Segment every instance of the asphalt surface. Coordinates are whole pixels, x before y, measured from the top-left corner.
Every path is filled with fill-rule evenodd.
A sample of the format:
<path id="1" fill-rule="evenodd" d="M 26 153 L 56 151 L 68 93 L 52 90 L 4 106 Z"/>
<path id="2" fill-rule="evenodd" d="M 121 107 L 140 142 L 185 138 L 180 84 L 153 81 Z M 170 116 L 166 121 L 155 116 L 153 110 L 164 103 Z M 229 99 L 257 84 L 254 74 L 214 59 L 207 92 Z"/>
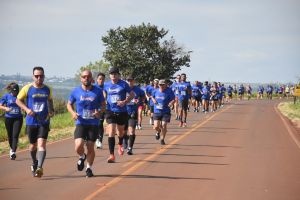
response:
<path id="1" fill-rule="evenodd" d="M 208 114 L 189 112 L 187 128 L 178 128 L 178 122 L 173 118 L 170 123 L 165 146 L 161 146 L 159 142 L 154 137 L 154 132 L 148 123 L 149 117 L 144 118 L 143 130 L 137 130 L 136 142 L 133 155 L 116 156 L 116 163 L 111 164 L 105 163 L 108 156 L 107 135 L 104 140 L 104 148 L 96 151 L 96 156 L 93 168 L 95 177 L 86 179 L 84 171 L 78 172 L 76 166 L 78 157 L 74 151 L 74 142 L 72 138 L 47 145 L 47 157 L 44 164 L 44 176 L 40 178 L 32 178 L 30 170 L 31 160 L 28 150 L 18 152 L 16 161 L 11 161 L 6 154 L 0 157 L 0 200 L 51 199 L 104 199 L 111 200 L 115 199 L 130 200 L 140 199 L 151 200 L 155 199 L 174 200 L 202 199 L 215 200 L 300 200 L 300 144 L 299 134 L 276 109 L 277 100 L 270 101 L 266 100 L 236 101 L 227 104 L 216 112 Z"/>

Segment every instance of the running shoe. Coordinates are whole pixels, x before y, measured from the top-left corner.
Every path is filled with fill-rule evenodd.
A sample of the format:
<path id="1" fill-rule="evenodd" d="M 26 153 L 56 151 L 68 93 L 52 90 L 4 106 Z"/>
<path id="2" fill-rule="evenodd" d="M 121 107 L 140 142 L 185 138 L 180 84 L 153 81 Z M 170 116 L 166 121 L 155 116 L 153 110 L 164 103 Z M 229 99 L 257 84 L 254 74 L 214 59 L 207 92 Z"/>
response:
<path id="1" fill-rule="evenodd" d="M 160 145 L 165 145 L 165 142 L 163 138 L 160 142 L 162 144 Z"/>
<path id="2" fill-rule="evenodd" d="M 183 127 L 183 123 L 182 121 L 179 123 L 179 127 Z"/>
<path id="3" fill-rule="evenodd" d="M 115 156 L 112 154 L 110 154 L 109 158 L 107 160 L 108 163 L 114 163 L 115 161 Z"/>
<path id="4" fill-rule="evenodd" d="M 86 154 L 84 154 L 84 158 L 79 158 L 78 162 L 77 163 L 77 167 L 78 171 L 82 171 L 84 168 L 84 163 L 86 159 Z"/>
<path id="5" fill-rule="evenodd" d="M 16 153 L 12 151 L 10 151 L 10 158 L 11 160 L 15 160 L 16 158 Z"/>
<path id="6" fill-rule="evenodd" d="M 187 127 L 187 123 L 185 121 L 183 124 L 183 127 Z"/>
<path id="7" fill-rule="evenodd" d="M 31 166 L 31 170 L 33 178 L 35 176 L 38 164 L 38 162 L 36 159 Z"/>
<path id="8" fill-rule="evenodd" d="M 123 155 L 124 153 L 124 149 L 122 145 L 118 145 L 118 153 L 119 155 Z"/>
<path id="9" fill-rule="evenodd" d="M 38 167 L 35 172 L 35 177 L 41 178 L 43 175 L 43 168 L 39 167 Z"/>
<path id="10" fill-rule="evenodd" d="M 127 153 L 129 155 L 133 155 L 132 148 L 128 148 Z"/>
<path id="11" fill-rule="evenodd" d="M 98 140 L 97 138 L 96 143 L 96 148 L 98 149 L 102 149 L 102 143 L 99 138 Z"/>
<path id="12" fill-rule="evenodd" d="M 89 168 L 87 168 L 86 171 L 86 176 L 87 178 L 91 177 L 95 176 L 94 175 L 91 169 Z"/>
<path id="13" fill-rule="evenodd" d="M 156 132 L 155 136 L 156 140 L 159 140 L 160 138 L 160 132 Z"/>

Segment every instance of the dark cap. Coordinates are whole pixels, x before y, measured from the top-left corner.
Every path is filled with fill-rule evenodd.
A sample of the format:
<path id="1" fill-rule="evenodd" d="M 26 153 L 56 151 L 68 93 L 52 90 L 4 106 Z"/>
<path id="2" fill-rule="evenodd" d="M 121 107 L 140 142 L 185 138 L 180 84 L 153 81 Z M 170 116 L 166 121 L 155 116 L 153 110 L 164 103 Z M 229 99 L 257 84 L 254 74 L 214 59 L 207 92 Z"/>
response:
<path id="1" fill-rule="evenodd" d="M 11 84 L 10 90 L 13 91 L 19 91 L 19 87 L 18 84 L 13 84 L 12 86 Z"/>
<path id="2" fill-rule="evenodd" d="M 109 74 L 111 74 L 115 73 L 119 74 L 119 69 L 116 67 L 110 67 L 109 70 Z"/>

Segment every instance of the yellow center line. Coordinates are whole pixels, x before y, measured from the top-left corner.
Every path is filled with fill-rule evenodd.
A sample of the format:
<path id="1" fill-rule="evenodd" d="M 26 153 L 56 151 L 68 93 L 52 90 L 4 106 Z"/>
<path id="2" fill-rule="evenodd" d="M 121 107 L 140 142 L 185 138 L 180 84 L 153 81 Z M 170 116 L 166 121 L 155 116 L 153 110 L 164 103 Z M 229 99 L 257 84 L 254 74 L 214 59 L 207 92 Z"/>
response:
<path id="1" fill-rule="evenodd" d="M 122 165 L 122 167 L 127 167 L 128 166 L 137 160 L 141 158 L 136 158 L 132 160 L 131 161 L 126 163 L 127 164 Z"/>
<path id="2" fill-rule="evenodd" d="M 98 189 L 94 192 L 87 196 L 84 200 L 90 200 L 97 196 L 98 194 L 121 181 L 122 179 L 136 170 L 140 167 L 161 154 L 167 150 L 173 145 L 184 138 L 191 134 L 191 133 L 205 124 L 213 118 L 218 115 L 232 107 L 232 105 L 231 105 L 226 108 L 221 110 L 221 111 L 215 113 L 209 117 L 207 119 L 188 131 L 175 139 L 168 144 L 158 150 L 151 155 L 142 160 L 134 165 L 130 168 L 123 172 L 122 174 L 115 178 L 110 181 L 103 186 Z"/>
<path id="3" fill-rule="evenodd" d="M 169 137 L 169 141 L 175 140 L 174 139 L 178 136 L 174 135 L 176 136 L 172 136 L 170 139 Z"/>

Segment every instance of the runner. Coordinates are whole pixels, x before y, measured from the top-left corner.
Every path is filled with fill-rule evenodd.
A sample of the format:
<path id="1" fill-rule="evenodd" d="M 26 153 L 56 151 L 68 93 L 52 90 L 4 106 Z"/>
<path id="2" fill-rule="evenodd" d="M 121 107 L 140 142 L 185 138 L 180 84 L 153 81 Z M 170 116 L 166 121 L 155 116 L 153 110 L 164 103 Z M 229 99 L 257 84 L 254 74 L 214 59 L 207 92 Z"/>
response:
<path id="1" fill-rule="evenodd" d="M 263 97 L 264 87 L 260 85 L 259 87 L 258 85 L 257 95 L 257 99 L 262 99 Z"/>
<path id="2" fill-rule="evenodd" d="M 128 143 L 127 155 L 132 155 L 133 153 L 133 146 L 135 141 L 136 133 L 135 135 L 138 116 L 138 108 L 142 105 L 145 98 L 145 94 L 143 90 L 142 90 L 137 86 L 135 86 L 135 82 L 133 77 L 129 76 L 127 79 L 127 83 L 129 84 L 130 88 L 134 93 L 134 98 L 126 105 L 127 109 L 128 116 L 128 120 L 125 126 L 125 132 L 123 145 L 126 150 L 127 146 Z M 128 142 L 128 138 L 129 140 L 129 145 Z"/>
<path id="3" fill-rule="evenodd" d="M 238 89 L 238 92 L 239 100 L 243 100 L 244 98 L 245 88 L 243 84 L 241 84 Z"/>
<path id="4" fill-rule="evenodd" d="M 233 88 L 230 84 L 227 89 L 227 96 L 228 94 L 227 101 L 229 101 L 229 103 L 232 99 Z"/>
<path id="5" fill-rule="evenodd" d="M 179 107 L 178 97 L 179 95 L 179 88 L 178 88 L 181 81 L 181 76 L 179 73 L 176 77 L 176 79 L 171 86 L 171 88 L 175 95 L 175 98 L 174 109 L 176 116 L 176 120 L 180 120 Z"/>
<path id="6" fill-rule="evenodd" d="M 199 112 L 200 105 L 201 99 L 201 89 L 198 81 L 195 81 L 194 85 L 193 83 L 191 87 L 192 91 L 192 97 L 193 101 L 192 103 L 194 107 L 194 112 Z"/>
<path id="7" fill-rule="evenodd" d="M 171 111 L 170 107 L 174 104 L 175 100 L 175 96 L 171 88 L 168 88 L 165 80 L 159 80 L 159 89 L 154 90 L 151 97 L 154 103 L 154 127 L 153 127 L 156 131 L 155 137 L 157 141 L 158 140 L 159 140 L 162 134 L 162 137 L 160 141 L 161 145 L 165 145 L 165 139 L 167 131 L 167 125 L 170 121 L 171 117 Z"/>
<path id="8" fill-rule="evenodd" d="M 74 133 L 75 145 L 75 152 L 79 155 L 79 159 L 77 163 L 77 167 L 78 171 L 82 171 L 84 168 L 84 163 L 87 159 L 86 173 L 86 177 L 90 177 L 94 176 L 92 171 L 92 167 L 94 160 L 95 156 L 95 152 L 94 148 L 98 133 L 100 113 L 99 111 L 101 107 L 101 112 L 104 112 L 105 106 L 105 100 L 103 96 L 103 91 L 97 87 L 92 85 L 92 73 L 88 70 L 84 70 L 81 74 L 80 80 L 82 84 L 78 87 L 73 90 L 68 101 L 67 106 L 68 111 L 72 114 L 72 118 L 77 121 L 75 122 L 76 126 Z M 86 143 L 87 150 L 87 154 L 85 154 L 84 144 Z M 73 106 L 74 102 L 76 105 L 76 112 L 73 107 Z"/>
<path id="9" fill-rule="evenodd" d="M 179 100 L 180 118 L 180 122 L 179 126 L 182 127 L 186 127 L 187 125 L 187 114 L 189 99 L 190 94 L 191 96 L 191 87 L 190 83 L 186 81 L 186 74 L 184 73 L 182 74 L 181 75 L 181 82 L 180 82 L 178 87 L 179 91 L 178 102 Z"/>
<path id="10" fill-rule="evenodd" d="M 102 145 L 104 134 L 104 125 L 103 127 L 105 112 L 101 112 L 100 115 L 99 122 L 98 133 L 98 137 L 96 141 L 96 145 L 97 149 L 102 149 L 103 143 Z M 99 74 L 98 72 L 97 79 L 97 83 L 94 85 L 99 88 L 103 91 L 104 91 L 105 74 L 100 72 Z"/>
<path id="11" fill-rule="evenodd" d="M 252 88 L 249 83 L 246 88 L 247 98 L 249 101 L 251 98 L 252 92 Z"/>
<path id="12" fill-rule="evenodd" d="M 1 99 L 0 102 L 0 109 L 4 111 L 5 111 L 5 125 L 8 137 L 9 144 L 10 148 L 10 159 L 15 161 L 16 157 L 16 152 L 18 144 L 19 135 L 22 127 L 23 122 L 23 118 L 20 107 L 16 104 L 16 98 L 19 92 L 19 87 L 17 83 L 11 82 L 6 88 L 8 91 L 8 93 L 4 94 Z"/>
<path id="13" fill-rule="evenodd" d="M 150 125 L 154 125 L 153 114 L 154 109 L 154 105 L 152 99 L 151 100 L 151 95 L 154 90 L 158 88 L 158 81 L 160 80 L 156 79 L 152 82 L 149 83 L 151 84 L 147 87 L 146 91 L 146 95 L 148 99 L 150 112 L 150 118 L 149 123 Z"/>
<path id="14" fill-rule="evenodd" d="M 208 114 L 209 109 L 209 105 L 210 93 L 210 89 L 208 83 L 208 81 L 205 81 L 204 85 L 202 89 L 202 102 L 203 108 L 202 112 L 206 114 L 207 112 Z"/>
<path id="15" fill-rule="evenodd" d="M 31 170 L 34 177 L 42 177 L 43 173 L 43 165 L 46 155 L 46 144 L 48 136 L 50 129 L 49 125 L 50 123 L 50 119 L 54 114 L 53 102 L 52 93 L 52 89 L 43 83 L 45 77 L 43 68 L 39 66 L 33 68 L 33 78 L 34 82 L 27 85 L 22 88 L 17 97 L 16 104 L 27 113 L 26 118 L 26 133 L 28 136 L 30 144 L 29 149 L 33 164 L 32 163 Z M 23 102 L 26 101 L 26 104 Z"/>
<path id="16" fill-rule="evenodd" d="M 110 78 L 111 80 L 105 83 L 104 89 L 106 94 L 107 100 L 107 110 L 105 116 L 107 124 L 107 128 L 106 130 L 108 134 L 108 143 L 110 155 L 107 161 L 109 163 L 115 162 L 114 147 L 115 149 L 115 134 L 118 134 L 119 141 L 118 146 L 118 151 L 119 155 L 124 155 L 123 142 L 124 130 L 128 117 L 126 106 L 126 104 L 130 102 L 134 98 L 134 93 L 126 82 L 120 79 L 119 69 L 115 67 L 111 67 L 109 70 Z M 126 94 L 128 93 L 130 94 L 127 97 Z"/>
<path id="17" fill-rule="evenodd" d="M 272 100 L 273 90 L 273 86 L 272 85 L 268 85 L 266 91 L 267 95 L 267 99 Z"/>
<path id="18" fill-rule="evenodd" d="M 212 87 L 210 89 L 210 97 L 211 105 L 212 109 L 211 107 L 211 112 L 215 112 L 217 110 L 219 97 L 217 87 L 218 87 L 216 82 L 213 82 Z"/>

